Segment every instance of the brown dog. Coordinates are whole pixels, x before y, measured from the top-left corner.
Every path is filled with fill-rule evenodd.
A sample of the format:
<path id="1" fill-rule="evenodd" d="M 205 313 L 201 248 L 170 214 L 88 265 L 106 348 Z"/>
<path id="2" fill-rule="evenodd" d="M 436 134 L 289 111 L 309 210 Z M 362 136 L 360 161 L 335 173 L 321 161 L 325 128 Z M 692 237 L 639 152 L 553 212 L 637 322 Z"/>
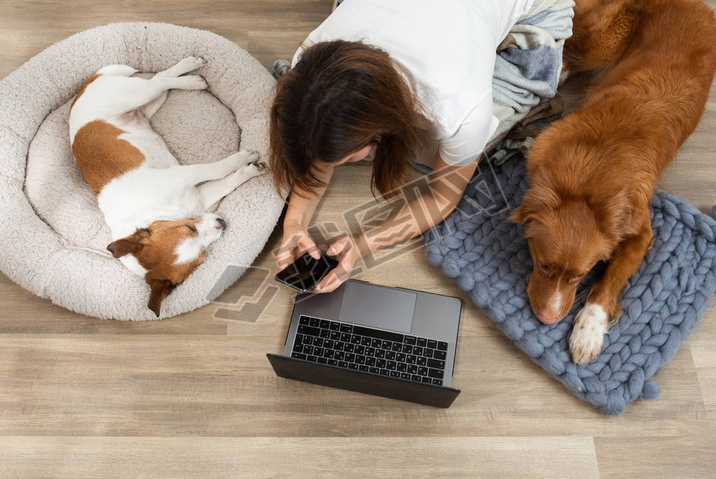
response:
<path id="1" fill-rule="evenodd" d="M 641 263 L 652 241 L 649 205 L 660 172 L 674 157 L 677 150 L 695 128 L 703 112 L 716 67 L 716 24 L 711 9 L 698 0 L 576 0 L 573 37 L 565 44 L 565 62 L 571 72 L 594 72 L 593 86 L 580 109 L 552 125 L 539 136 L 527 159 L 530 186 L 512 219 L 523 224 L 534 266 L 527 289 L 532 307 L 541 322 L 552 325 L 562 319 L 572 307 L 578 282 L 599 261 L 610 261 L 601 280 L 594 286 L 583 309 L 578 313 L 570 339 L 570 349 L 574 363 L 584 364 L 595 358 L 601 350 L 609 319 L 618 320 L 620 309 L 619 294 Z"/>

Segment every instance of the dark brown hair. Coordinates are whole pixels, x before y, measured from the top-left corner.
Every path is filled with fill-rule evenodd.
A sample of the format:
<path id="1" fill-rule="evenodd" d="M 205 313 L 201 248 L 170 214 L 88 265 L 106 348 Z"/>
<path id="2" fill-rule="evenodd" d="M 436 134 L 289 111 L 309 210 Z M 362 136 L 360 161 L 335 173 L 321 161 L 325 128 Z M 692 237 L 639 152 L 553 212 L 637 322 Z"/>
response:
<path id="1" fill-rule="evenodd" d="M 414 125 L 418 104 L 408 84 L 384 50 L 358 42 L 332 41 L 318 43 L 306 49 L 298 63 L 278 80 L 276 96 L 271 110 L 270 123 L 270 163 L 276 188 L 280 192 L 295 186 L 309 194 L 324 185 L 315 173 L 316 162 L 336 162 L 372 143 L 376 144 L 371 187 L 382 195 L 401 186 L 405 177 L 407 159 L 417 156 L 424 144 L 418 128 Z"/>

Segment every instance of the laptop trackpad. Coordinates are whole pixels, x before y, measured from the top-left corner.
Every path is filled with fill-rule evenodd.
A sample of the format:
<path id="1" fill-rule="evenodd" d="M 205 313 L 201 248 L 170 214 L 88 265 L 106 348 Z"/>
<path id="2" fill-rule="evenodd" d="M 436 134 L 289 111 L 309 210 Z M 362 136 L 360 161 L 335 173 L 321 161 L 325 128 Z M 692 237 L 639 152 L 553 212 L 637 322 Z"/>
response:
<path id="1" fill-rule="evenodd" d="M 412 324 L 416 300 L 416 294 L 391 288 L 381 287 L 355 282 L 347 282 L 345 288 L 340 314 L 340 321 L 371 327 L 396 331 L 404 333 L 410 333 Z"/>

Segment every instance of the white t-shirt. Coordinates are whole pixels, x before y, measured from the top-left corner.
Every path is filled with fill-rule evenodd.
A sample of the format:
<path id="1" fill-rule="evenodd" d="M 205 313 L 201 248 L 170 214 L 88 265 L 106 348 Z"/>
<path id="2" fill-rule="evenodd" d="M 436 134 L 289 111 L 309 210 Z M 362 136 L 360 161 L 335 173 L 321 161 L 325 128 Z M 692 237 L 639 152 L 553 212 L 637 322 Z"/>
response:
<path id="1" fill-rule="evenodd" d="M 307 39 L 294 56 L 293 66 L 299 61 L 303 49 L 316 43 L 335 40 L 358 41 L 383 49 L 411 75 L 416 95 L 427 111 L 423 113 L 435 126 L 440 155 L 446 163 L 456 166 L 468 165 L 479 156 L 498 125 L 498 120 L 492 113 L 492 79 L 497 48 L 519 17 L 531 7 L 533 0 L 345 0 Z"/>

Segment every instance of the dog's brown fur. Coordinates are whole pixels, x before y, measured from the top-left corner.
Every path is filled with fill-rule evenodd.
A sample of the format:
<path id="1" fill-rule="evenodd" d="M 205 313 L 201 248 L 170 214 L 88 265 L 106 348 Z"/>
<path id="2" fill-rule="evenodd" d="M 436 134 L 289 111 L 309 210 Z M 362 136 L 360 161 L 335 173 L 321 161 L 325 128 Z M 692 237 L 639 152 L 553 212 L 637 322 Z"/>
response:
<path id="1" fill-rule="evenodd" d="M 552 125 L 539 136 L 527 159 L 530 186 L 512 219 L 523 224 L 535 267 L 527 287 L 532 307 L 542 322 L 551 324 L 563 318 L 571 310 L 579 280 L 600 260 L 610 261 L 602 279 L 592 289 L 587 302 L 601 306 L 612 319 L 618 320 L 620 309 L 618 296 L 629 278 L 639 267 L 652 241 L 649 205 L 660 172 L 674 157 L 677 150 L 695 128 L 703 112 L 716 67 L 716 24 L 711 9 L 699 0 L 576 0 L 573 36 L 565 43 L 565 61 L 569 72 L 594 72 L 593 86 L 580 109 Z"/>
<path id="2" fill-rule="evenodd" d="M 77 131 L 72 146 L 72 151 L 77 164 L 96 198 L 104 186 L 114 179 L 142 165 L 146 158 L 140 151 L 129 142 L 119 138 L 125 131 L 105 121 L 97 120 L 88 123 Z"/>

